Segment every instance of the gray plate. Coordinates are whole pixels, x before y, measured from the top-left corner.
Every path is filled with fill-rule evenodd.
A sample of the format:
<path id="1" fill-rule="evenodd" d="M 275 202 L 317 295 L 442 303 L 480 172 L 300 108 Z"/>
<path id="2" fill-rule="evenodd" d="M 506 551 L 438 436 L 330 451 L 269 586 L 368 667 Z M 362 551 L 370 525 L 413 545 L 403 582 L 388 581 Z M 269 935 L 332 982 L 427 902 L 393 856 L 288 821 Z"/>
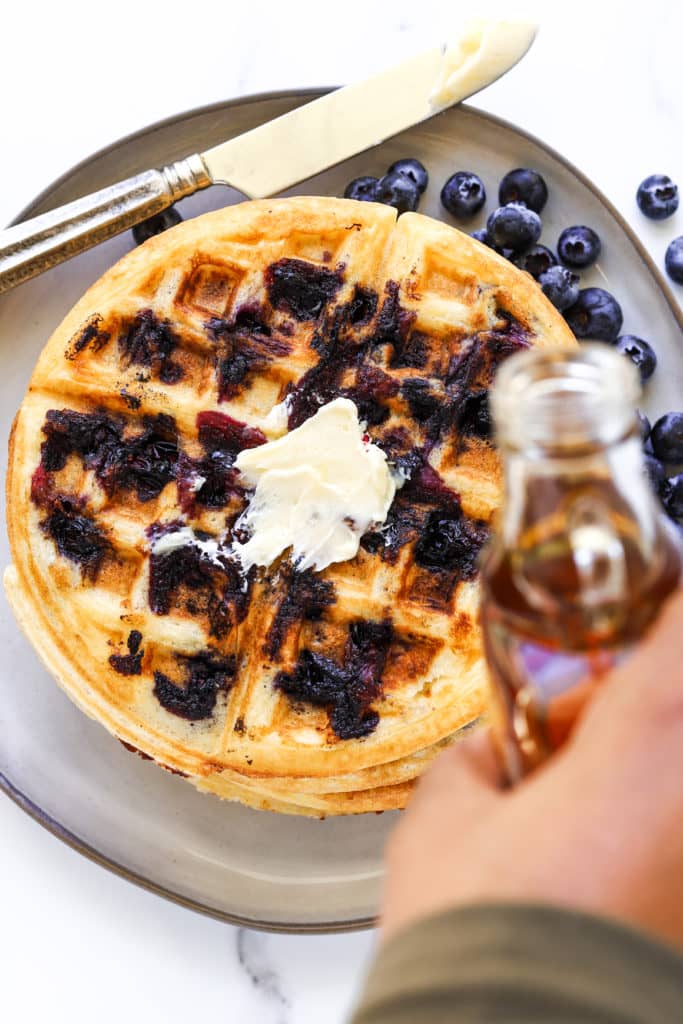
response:
<path id="1" fill-rule="evenodd" d="M 197 793 L 186 783 L 129 754 L 99 726 L 81 714 L 53 683 L 18 630 L 3 596 L 0 601 L 0 784 L 8 795 L 48 829 L 81 852 L 135 882 L 197 910 L 237 923 L 294 932 L 343 930 L 370 925 L 376 910 L 382 847 L 394 815 L 311 821 L 253 811 Z M 433 177 L 420 209 L 440 217 L 439 188 L 447 176 L 460 167 L 482 174 L 493 206 L 500 176 L 513 166 L 533 166 L 543 172 L 552 193 L 544 218 L 545 236 L 553 245 L 562 227 L 576 222 L 592 224 L 603 238 L 604 256 L 584 282 L 606 284 L 623 303 L 626 331 L 656 338 L 661 363 L 644 405 L 651 413 L 677 407 L 683 390 L 682 317 L 666 284 L 623 220 L 592 184 L 554 152 L 521 131 L 470 107 L 450 110 L 291 191 L 299 193 L 340 195 L 346 182 L 363 172 L 380 175 L 395 158 L 411 155 L 422 159 Z M 34 215 L 146 168 L 159 165 L 254 127 L 318 94 L 288 93 L 217 105 L 184 114 L 140 132 L 93 156 L 48 188 L 21 216 Z M 3 372 L 0 381 L 0 433 L 6 437 L 41 347 L 59 321 L 84 290 L 133 245 L 129 232 L 15 290 L 0 299 L 0 344 L 3 350 Z M 182 202 L 185 218 L 239 200 L 237 193 L 216 187 Z M 6 536 L 2 535 L 0 563 L 9 561 Z M 485 222 L 483 215 L 466 227 L 471 231 Z"/>

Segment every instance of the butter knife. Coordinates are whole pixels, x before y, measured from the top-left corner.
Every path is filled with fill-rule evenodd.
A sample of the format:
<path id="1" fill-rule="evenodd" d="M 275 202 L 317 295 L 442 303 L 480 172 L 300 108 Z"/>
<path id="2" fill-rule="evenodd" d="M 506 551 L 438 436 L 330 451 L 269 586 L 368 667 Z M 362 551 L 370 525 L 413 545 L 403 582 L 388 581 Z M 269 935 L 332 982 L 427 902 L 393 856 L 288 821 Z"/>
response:
<path id="1" fill-rule="evenodd" d="M 521 59 L 533 42 L 537 27 L 525 23 L 481 22 L 471 24 L 448 48 L 434 47 L 365 81 L 341 88 L 200 154 L 193 154 L 158 169 L 148 170 L 0 232 L 0 293 L 5 291 L 162 211 L 173 203 L 213 184 L 228 184 L 250 198 L 264 198 L 273 195 L 408 128 L 465 99 L 503 75 Z"/>

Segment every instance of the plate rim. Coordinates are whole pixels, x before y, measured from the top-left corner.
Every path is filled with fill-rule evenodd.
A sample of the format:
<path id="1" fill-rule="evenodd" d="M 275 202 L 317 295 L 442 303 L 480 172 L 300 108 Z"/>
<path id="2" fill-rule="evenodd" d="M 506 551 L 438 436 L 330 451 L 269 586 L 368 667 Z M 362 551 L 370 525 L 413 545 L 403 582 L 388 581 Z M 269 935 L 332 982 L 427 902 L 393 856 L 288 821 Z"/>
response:
<path id="1" fill-rule="evenodd" d="M 312 922 L 278 922 L 241 915 L 210 906 L 161 885 L 145 875 L 135 872 L 109 857 L 61 824 L 0 772 L 0 790 L 30 817 L 50 833 L 76 852 L 128 882 L 185 908 L 231 925 L 275 933 L 296 934 L 330 934 L 352 932 L 370 928 L 377 922 L 374 916 L 366 916 L 344 921 Z M 50 183 L 18 213 L 8 226 L 15 225 L 28 218 L 64 183 L 95 160 L 105 157 L 123 145 L 140 139 L 162 128 L 172 126 L 189 118 L 260 102 L 297 98 L 312 100 L 332 91 L 337 87 L 303 88 L 266 91 L 197 106 L 156 121 L 126 135 L 95 151 L 73 165 Z M 512 122 L 469 104 L 459 104 L 466 110 L 498 127 L 510 130 L 543 150 L 575 176 L 602 204 L 629 238 L 641 260 L 664 297 L 679 327 L 683 333 L 683 310 L 656 263 L 629 223 L 606 195 L 577 167 L 549 144 Z"/>

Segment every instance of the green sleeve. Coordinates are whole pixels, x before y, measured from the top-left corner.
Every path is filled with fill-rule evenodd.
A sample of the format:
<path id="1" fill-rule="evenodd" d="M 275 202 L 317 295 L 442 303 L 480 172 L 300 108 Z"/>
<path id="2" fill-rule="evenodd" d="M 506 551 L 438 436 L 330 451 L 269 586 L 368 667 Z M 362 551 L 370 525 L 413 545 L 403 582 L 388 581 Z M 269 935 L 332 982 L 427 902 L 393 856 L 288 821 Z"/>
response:
<path id="1" fill-rule="evenodd" d="M 671 1024 L 683 1020 L 683 956 L 636 931 L 591 915 L 539 905 L 485 904 L 459 908 L 425 919 L 396 936 L 380 949 L 367 980 L 362 1002 L 353 1019 L 353 1024 L 465 1024 L 472 1021 L 494 1024 Z"/>

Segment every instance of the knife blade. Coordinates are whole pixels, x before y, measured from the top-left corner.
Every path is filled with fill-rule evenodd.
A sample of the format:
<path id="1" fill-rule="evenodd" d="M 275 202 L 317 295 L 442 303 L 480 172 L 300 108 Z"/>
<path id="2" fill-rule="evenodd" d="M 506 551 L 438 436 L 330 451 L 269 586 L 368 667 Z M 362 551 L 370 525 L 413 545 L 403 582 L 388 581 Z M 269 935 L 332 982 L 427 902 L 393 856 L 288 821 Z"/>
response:
<path id="1" fill-rule="evenodd" d="M 449 48 L 434 47 L 370 79 L 334 91 L 261 126 L 199 154 L 194 154 L 158 169 L 150 170 L 0 232 L 0 293 L 158 213 L 179 200 L 213 184 L 229 184 L 251 198 L 269 197 L 418 123 L 477 92 L 507 72 L 523 57 L 535 39 L 536 27 L 524 22 L 472 22 Z"/>

